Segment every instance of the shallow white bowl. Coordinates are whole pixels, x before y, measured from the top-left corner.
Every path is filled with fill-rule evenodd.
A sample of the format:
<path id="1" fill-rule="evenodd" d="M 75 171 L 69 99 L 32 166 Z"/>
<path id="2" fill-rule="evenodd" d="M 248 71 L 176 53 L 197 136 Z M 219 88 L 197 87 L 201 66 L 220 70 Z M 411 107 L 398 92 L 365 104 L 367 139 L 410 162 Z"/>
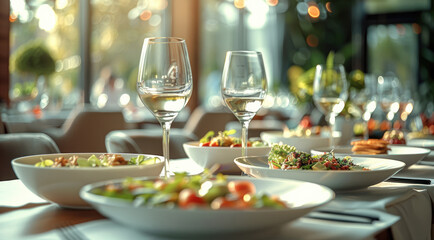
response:
<path id="1" fill-rule="evenodd" d="M 407 140 L 407 146 L 409 146 L 425 148 L 432 150 L 434 150 L 434 139 L 411 139 Z"/>
<path id="2" fill-rule="evenodd" d="M 218 172 L 229 174 L 233 174 L 240 173 L 240 169 L 235 165 L 234 160 L 236 158 L 242 156 L 241 147 L 200 147 L 198 142 L 188 142 L 183 144 L 184 149 L 188 157 L 198 164 L 200 166 L 204 168 L 211 168 L 215 164 L 220 164 L 220 168 Z M 261 156 L 268 155 L 272 147 L 266 146 L 262 147 L 248 147 L 247 152 L 247 156 Z"/>
<path id="3" fill-rule="evenodd" d="M 304 137 L 290 136 L 292 137 L 286 137 L 282 131 L 270 131 L 266 132 L 261 132 L 261 139 L 266 142 L 271 143 L 281 143 L 296 147 L 297 150 L 305 152 L 310 152 L 313 148 L 324 147 L 330 146 L 330 140 L 329 136 L 323 136 L 319 135 Z M 337 145 L 341 137 L 341 132 L 334 132 L 334 141 Z"/>
<path id="4" fill-rule="evenodd" d="M 54 160 L 55 158 L 60 156 L 69 157 L 76 154 L 80 157 L 88 158 L 93 154 L 98 156 L 103 153 L 61 153 L 57 154 L 35 155 L 22 157 L 12 160 L 12 166 L 17 176 L 30 191 L 44 199 L 57 204 L 63 207 L 78 208 L 90 208 L 89 204 L 79 197 L 79 191 L 84 185 L 92 183 L 111 179 L 129 177 L 159 176 L 164 166 L 163 157 L 157 156 L 161 161 L 151 165 L 129 166 L 103 167 L 94 168 L 90 167 L 76 168 L 62 167 L 64 168 L 43 168 L 34 166 L 41 158 Z M 133 154 L 127 154 L 123 153 L 121 154 L 126 160 L 139 155 L 143 155 L 146 157 L 156 155 Z"/>
<path id="5" fill-rule="evenodd" d="M 387 179 L 405 167 L 405 163 L 399 161 L 375 158 L 355 157 L 353 159 L 354 163 L 370 169 L 371 170 L 356 170 L 348 171 L 326 170 L 312 171 L 314 170 L 292 170 L 270 169 L 268 166 L 268 156 L 263 156 L 261 157 L 241 157 L 234 160 L 237 165 L 242 171 L 251 176 L 259 178 L 278 178 L 300 180 L 320 184 L 337 191 L 362 189 L 381 182 Z"/>
<path id="6" fill-rule="evenodd" d="M 401 161 L 405 163 L 407 168 L 416 163 L 420 161 L 424 158 L 429 154 L 431 150 L 423 148 L 412 147 L 406 146 L 393 145 L 389 145 L 390 149 L 387 154 L 378 154 L 374 155 L 362 154 L 355 154 L 351 151 L 351 147 L 338 147 L 334 148 L 334 152 L 337 157 L 351 156 L 354 157 L 363 157 L 376 158 L 389 159 Z M 330 147 L 324 148 L 317 148 L 312 150 L 311 153 L 315 155 L 322 154 L 327 153 L 325 152 L 330 152 Z"/>
<path id="7" fill-rule="evenodd" d="M 271 195 L 276 195 L 291 207 L 283 210 L 266 209 L 236 210 L 230 209 L 214 210 L 206 208 L 186 209 L 175 208 L 171 209 L 160 207 L 149 208 L 144 206 L 135 207 L 128 201 L 92 194 L 92 189 L 103 187 L 110 183 L 119 183 L 123 179 L 87 185 L 80 192 L 81 197 L 90 203 L 103 215 L 126 226 L 134 228 L 153 234 L 180 237 L 195 235 L 199 239 L 205 239 L 210 236 L 217 240 L 216 236 L 222 236 L 217 239 L 225 239 L 225 236 L 233 236 L 238 233 L 253 233 L 257 231 L 272 230 L 279 227 L 308 213 L 314 209 L 327 203 L 334 198 L 334 192 L 326 187 L 306 182 L 278 179 L 259 179 L 237 176 L 228 176 L 227 180 L 248 180 L 254 184 L 258 193 L 265 193 Z"/>

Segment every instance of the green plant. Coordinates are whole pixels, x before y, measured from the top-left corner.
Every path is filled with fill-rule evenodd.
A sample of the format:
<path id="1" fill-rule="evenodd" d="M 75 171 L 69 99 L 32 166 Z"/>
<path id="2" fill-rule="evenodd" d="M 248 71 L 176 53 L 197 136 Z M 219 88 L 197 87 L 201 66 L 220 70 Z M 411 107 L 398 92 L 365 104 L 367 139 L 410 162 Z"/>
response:
<path id="1" fill-rule="evenodd" d="M 41 42 L 37 41 L 31 41 L 21 46 L 12 54 L 11 58 L 11 62 L 12 72 L 16 72 L 22 74 L 32 74 L 38 77 L 42 75 L 48 76 L 55 72 L 55 60 L 51 55 L 49 51 Z"/>
<path id="2" fill-rule="evenodd" d="M 34 80 L 31 82 L 16 83 L 13 87 L 13 97 L 21 97 L 30 95 L 35 96 L 36 89 L 37 79 L 41 76 L 48 76 L 55 72 L 55 60 L 51 55 L 48 49 L 44 46 L 42 42 L 38 41 L 31 41 L 27 43 L 20 46 L 11 56 L 11 72 L 21 75 L 33 76 Z"/>
<path id="3" fill-rule="evenodd" d="M 294 70 L 291 75 L 291 71 L 288 71 L 288 76 L 290 83 L 290 90 L 294 95 L 297 99 L 300 104 L 313 103 L 312 94 L 313 96 L 313 83 L 315 75 L 315 66 L 305 71 L 304 71 L 299 67 Z M 347 74 L 347 78 L 349 85 L 348 91 L 350 92 L 354 90 L 358 91 L 364 88 L 364 73 L 360 70 L 356 69 Z M 353 104 L 350 96 L 347 101 L 343 110 L 340 115 L 347 117 L 354 117 L 351 111 L 349 111 Z M 328 55 L 325 63 L 328 68 L 334 64 L 334 53 L 332 50 Z"/>

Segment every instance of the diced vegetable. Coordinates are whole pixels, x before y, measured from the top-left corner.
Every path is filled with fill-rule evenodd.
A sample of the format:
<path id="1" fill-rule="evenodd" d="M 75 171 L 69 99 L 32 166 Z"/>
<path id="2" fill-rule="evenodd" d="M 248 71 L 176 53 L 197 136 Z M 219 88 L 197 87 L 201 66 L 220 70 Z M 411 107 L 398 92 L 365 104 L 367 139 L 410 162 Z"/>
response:
<path id="1" fill-rule="evenodd" d="M 341 159 L 335 157 L 333 153 L 329 153 L 319 156 L 314 156 L 308 153 L 297 151 L 295 147 L 284 144 L 273 144 L 268 158 L 268 162 L 269 168 L 274 169 L 281 169 L 286 170 L 290 169 L 313 170 L 370 170 L 368 169 L 357 165 L 353 163 L 352 159 L 348 156 Z"/>
<path id="2" fill-rule="evenodd" d="M 102 188 L 97 188 L 91 191 L 95 194 L 116 198 L 125 199 L 132 202 L 135 206 L 155 207 L 157 206 L 170 208 L 174 207 L 185 208 L 210 208 L 216 210 L 225 208 L 240 209 L 263 208 L 272 208 L 279 209 L 288 207 L 279 198 L 265 195 L 255 196 L 255 186 L 250 181 L 227 181 L 225 176 L 220 174 L 214 177 L 206 171 L 201 175 L 189 176 L 185 173 L 177 173 L 174 177 L 167 179 L 158 179 L 154 181 L 135 180 L 131 178 L 128 178 L 120 184 L 110 184 Z"/>
<path id="3" fill-rule="evenodd" d="M 49 159 L 42 159 L 34 165 L 37 167 L 98 167 L 107 167 L 123 165 L 148 165 L 157 163 L 159 159 L 158 157 L 146 157 L 143 155 L 138 155 L 138 157 L 133 157 L 128 161 L 124 159 L 121 155 L 117 154 L 103 154 L 98 157 L 93 155 L 86 159 L 75 155 L 68 158 L 62 157 L 55 158 L 54 161 Z"/>

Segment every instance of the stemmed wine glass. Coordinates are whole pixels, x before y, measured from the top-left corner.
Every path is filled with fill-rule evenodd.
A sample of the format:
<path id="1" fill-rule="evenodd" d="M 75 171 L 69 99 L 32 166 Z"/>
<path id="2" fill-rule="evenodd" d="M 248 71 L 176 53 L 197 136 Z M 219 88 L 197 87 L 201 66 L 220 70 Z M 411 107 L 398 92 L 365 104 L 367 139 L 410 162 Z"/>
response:
<path id="1" fill-rule="evenodd" d="M 345 70 L 343 65 L 337 64 L 339 65 L 317 65 L 314 78 L 313 93 L 313 99 L 316 106 L 324 113 L 329 124 L 330 130 L 330 147 L 333 149 L 335 145 L 334 144 L 333 132 L 335 120 L 336 116 L 343 110 L 346 101 L 348 97 L 348 90 L 346 77 Z"/>
<path id="2" fill-rule="evenodd" d="M 376 91 L 377 79 L 376 75 L 372 74 L 366 74 L 364 80 L 364 88 L 353 93 L 352 98 L 354 104 L 358 107 L 361 112 L 361 118 L 363 122 L 364 126 L 364 139 L 369 139 L 369 135 L 368 122 L 376 108 L 377 104 L 377 95 Z"/>
<path id="3" fill-rule="evenodd" d="M 400 103 L 399 91 L 400 85 L 398 79 L 394 75 L 386 74 L 386 75 L 378 77 L 378 92 L 380 100 L 379 100 L 381 107 L 383 111 L 386 115 L 386 119 L 388 120 L 390 128 L 393 128 L 393 120 L 396 113 L 398 112 Z"/>
<path id="4" fill-rule="evenodd" d="M 405 132 L 407 131 L 406 124 L 406 122 L 409 116 L 413 110 L 414 108 L 414 99 L 412 95 L 412 89 L 410 88 L 404 88 L 401 93 L 400 95 L 400 99 L 399 116 L 398 121 L 402 121 L 402 131 Z"/>
<path id="5" fill-rule="evenodd" d="M 221 89 L 222 97 L 226 105 L 233 113 L 240 122 L 242 127 L 241 137 L 242 145 L 242 157 L 247 156 L 248 125 L 257 112 L 261 107 L 267 92 L 267 80 L 263 60 L 262 53 L 254 51 L 227 51 L 222 76 Z"/>
<path id="6" fill-rule="evenodd" d="M 157 37 L 155 38 L 146 38 L 143 44 L 140 61 L 137 85 L 137 90 L 140 98 L 145 106 L 149 109 L 159 122 L 163 130 L 163 152 L 165 163 L 164 174 L 167 179 L 170 170 L 169 165 L 169 132 L 172 123 L 180 111 L 184 108 L 191 96 L 193 85 L 192 75 L 185 39 L 173 37 Z"/>

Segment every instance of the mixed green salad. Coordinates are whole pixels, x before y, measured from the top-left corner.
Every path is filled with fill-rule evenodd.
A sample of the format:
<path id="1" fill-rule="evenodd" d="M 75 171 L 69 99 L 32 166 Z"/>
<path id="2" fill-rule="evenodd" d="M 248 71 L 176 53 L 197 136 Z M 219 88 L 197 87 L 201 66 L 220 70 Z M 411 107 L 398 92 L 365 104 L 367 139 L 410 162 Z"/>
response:
<path id="1" fill-rule="evenodd" d="M 230 129 L 232 130 L 219 131 L 216 136 L 214 131 L 210 131 L 205 134 L 200 140 L 200 146 L 203 147 L 241 147 L 242 145 L 241 138 L 230 136 L 236 133 L 236 129 Z M 259 140 L 248 140 L 247 145 L 249 147 L 260 147 L 267 146 L 267 143 L 263 142 L 264 141 L 257 139 Z"/>
<path id="2" fill-rule="evenodd" d="M 128 160 L 125 159 L 122 155 L 118 154 L 103 154 L 98 157 L 92 154 L 89 158 L 85 158 L 74 155 L 70 157 L 56 157 L 54 160 L 50 159 L 42 159 L 34 165 L 37 167 L 50 167 L 54 168 L 63 167 L 107 167 L 125 165 L 148 165 L 157 163 L 160 159 L 157 157 L 146 157 L 143 155 L 139 155 Z"/>
<path id="3" fill-rule="evenodd" d="M 234 181 L 228 181 L 224 175 L 211 176 L 205 169 L 204 174 L 189 176 L 185 173 L 176 173 L 175 176 L 167 179 L 147 180 L 141 180 L 130 178 L 125 179 L 122 183 L 115 183 L 91 190 L 94 194 L 131 201 L 136 206 L 176 208 L 209 208 L 214 210 L 223 209 L 260 209 L 264 208 L 279 209 L 287 208 L 286 204 L 274 196 L 269 196 L 265 194 L 256 194 L 255 185 L 249 181 L 244 180 Z"/>
<path id="4" fill-rule="evenodd" d="M 341 158 L 335 157 L 333 153 L 327 153 L 323 155 L 312 155 L 308 153 L 300 151 L 297 151 L 295 147 L 284 144 L 273 144 L 268 158 L 268 162 L 269 168 L 276 169 L 281 169 L 286 170 L 290 169 L 313 170 L 369 170 L 369 169 L 359 165 L 355 164 L 352 159 L 348 156 Z"/>

